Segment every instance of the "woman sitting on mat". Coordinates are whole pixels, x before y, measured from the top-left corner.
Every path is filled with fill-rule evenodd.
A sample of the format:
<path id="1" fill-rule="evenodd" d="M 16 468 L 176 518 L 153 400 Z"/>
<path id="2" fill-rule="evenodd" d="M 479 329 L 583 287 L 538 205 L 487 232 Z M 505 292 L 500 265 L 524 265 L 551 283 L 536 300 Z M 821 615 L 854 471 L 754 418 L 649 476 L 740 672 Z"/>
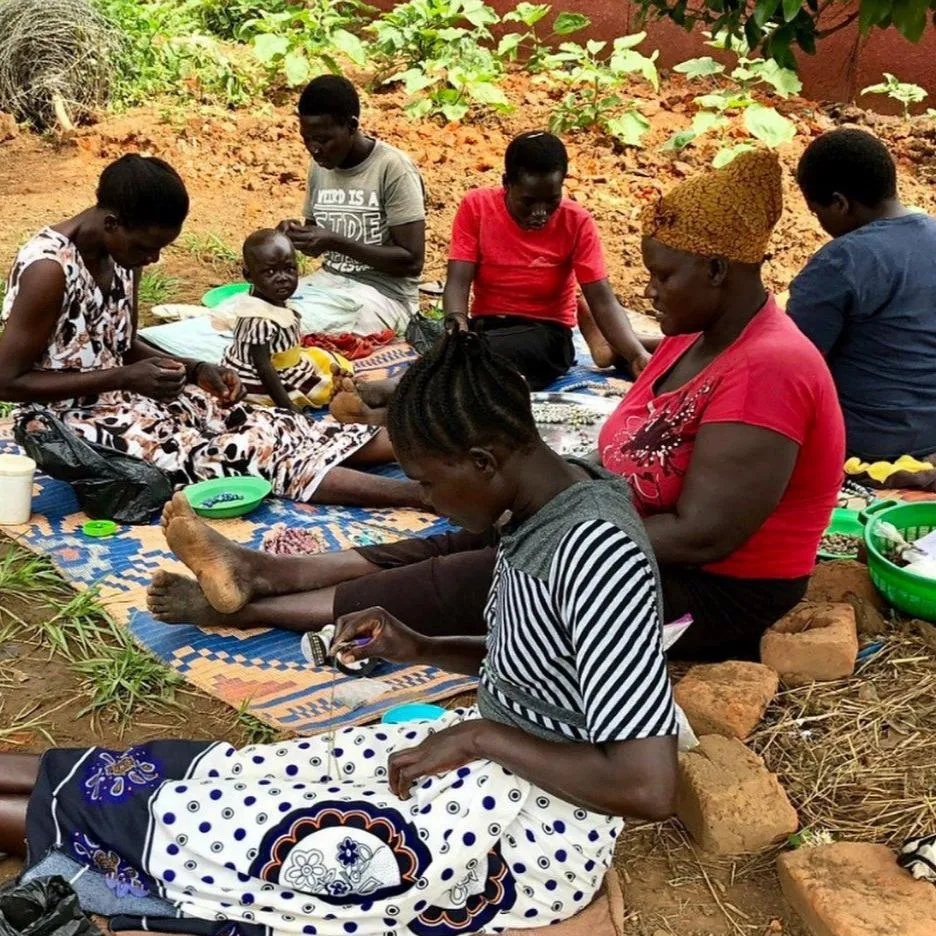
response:
<path id="1" fill-rule="evenodd" d="M 513 139 L 506 151 L 502 186 L 470 190 L 464 197 L 454 220 L 443 303 L 444 313 L 465 327 L 486 334 L 494 350 L 512 362 L 526 378 L 531 390 L 542 390 L 566 373 L 574 362 L 573 329 L 577 321 L 599 367 L 620 363 L 635 376 L 645 367 L 650 356 L 634 332 L 610 285 L 598 229 L 588 210 L 562 195 L 569 158 L 562 141 L 547 132 L 528 132 Z M 362 382 L 337 399 L 331 413 L 340 421 L 383 424 L 386 403 L 396 381 Z M 580 286 L 585 299 L 577 298 Z"/>
<path id="2" fill-rule="evenodd" d="M 20 852 L 25 837 L 35 876 L 63 856 L 89 868 L 83 874 L 66 872 L 86 909 L 110 915 L 120 905 L 99 877 L 132 884 L 135 909 L 119 910 L 126 928 L 166 929 L 159 917 L 184 916 L 171 928 L 190 933 L 217 932 L 218 921 L 236 921 L 247 936 L 263 933 L 376 936 L 397 931 L 429 936 L 543 926 L 569 918 L 590 902 L 611 863 L 622 815 L 660 821 L 675 808 L 677 722 L 662 649 L 658 576 L 625 482 L 601 470 L 564 460 L 547 448 L 535 430 L 527 385 L 511 365 L 490 353 L 480 337 L 457 331 L 407 373 L 391 405 L 388 428 L 401 463 L 437 511 L 469 530 L 484 531 L 509 512 L 512 521 L 501 530 L 485 637 L 426 638 L 377 607 L 342 621 L 333 648 L 346 663 L 367 655 L 481 675 L 477 709 L 449 713 L 438 721 L 345 729 L 338 735 L 236 749 L 225 743 L 157 741 L 122 752 L 53 749 L 41 759 L 0 754 L 0 848 Z M 147 913 L 146 926 L 128 916 Z"/>
<path id="3" fill-rule="evenodd" d="M 246 402 L 300 412 L 329 405 L 340 380 L 352 378 L 352 365 L 341 356 L 318 348 L 303 349 L 301 342 L 301 315 L 286 304 L 298 286 L 298 267 L 295 249 L 286 234 L 272 230 L 259 230 L 249 236 L 243 246 L 244 277 L 251 285 L 250 294 L 239 297 L 234 308 L 234 340 L 221 362 L 237 374 L 244 388 Z"/>
<path id="4" fill-rule="evenodd" d="M 283 412 L 239 404 L 241 382 L 232 370 L 193 360 L 169 358 L 136 337 L 140 269 L 158 260 L 161 251 L 178 237 L 190 203 L 179 174 L 161 160 L 128 154 L 109 166 L 100 177 L 96 205 L 55 226 L 43 229 L 19 251 L 2 308 L 3 333 L 0 339 L 0 398 L 23 404 L 19 412 L 28 413 L 31 405 L 46 406 L 81 437 L 157 464 L 177 484 L 229 475 L 254 474 L 269 478 L 276 494 L 300 501 L 378 506 L 421 506 L 418 487 L 410 482 L 372 476 L 341 465 L 388 462 L 394 458 L 386 433 L 367 427 L 344 427 Z"/>
<path id="5" fill-rule="evenodd" d="M 645 213 L 643 254 L 650 276 L 647 293 L 659 312 L 665 337 L 651 362 L 600 434 L 600 457 L 605 467 L 627 479 L 660 566 L 666 620 L 690 613 L 695 621 L 669 654 L 692 659 L 757 658 L 761 633 L 802 599 L 821 537 L 840 488 L 844 448 L 843 421 L 831 377 L 821 355 L 778 308 L 762 283 L 761 265 L 782 202 L 780 165 L 770 153 L 756 152 L 742 155 L 728 166 L 682 183 Z M 266 556 L 235 546 L 214 533 L 205 549 L 227 573 L 212 583 L 159 575 L 151 591 L 151 607 L 164 620 L 309 629 L 378 603 L 415 629 L 427 633 L 478 632 L 496 557 L 489 537 L 457 533 L 304 558 Z M 170 528 L 170 545 L 197 572 L 202 561 L 190 545 L 192 523 Z"/>

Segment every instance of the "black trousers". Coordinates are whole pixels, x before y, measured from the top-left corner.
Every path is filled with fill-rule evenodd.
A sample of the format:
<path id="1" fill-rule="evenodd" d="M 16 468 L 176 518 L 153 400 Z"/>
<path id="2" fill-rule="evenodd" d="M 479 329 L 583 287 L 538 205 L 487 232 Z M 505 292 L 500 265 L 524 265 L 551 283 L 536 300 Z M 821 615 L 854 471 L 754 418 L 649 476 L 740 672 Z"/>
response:
<path id="1" fill-rule="evenodd" d="M 512 316 L 486 316 L 471 320 L 470 328 L 485 335 L 492 350 L 512 362 L 523 375 L 533 391 L 543 390 L 568 371 L 575 361 L 572 329 L 556 322 L 540 321 Z"/>
<path id="2" fill-rule="evenodd" d="M 479 635 L 485 632 L 483 611 L 491 584 L 496 549 L 493 532 L 482 536 L 461 532 L 420 539 L 411 539 L 392 544 L 359 548 L 357 552 L 381 569 L 373 574 L 337 586 L 334 607 L 335 617 L 379 605 L 418 632 L 433 636 Z M 794 607 L 804 597 L 809 577 L 788 580 L 766 579 L 739 579 L 715 575 L 696 568 L 663 565 L 661 573 L 665 617 L 667 622 L 690 613 L 694 622 L 669 652 L 669 658 L 696 661 L 759 660 L 759 642 L 764 631 Z"/>

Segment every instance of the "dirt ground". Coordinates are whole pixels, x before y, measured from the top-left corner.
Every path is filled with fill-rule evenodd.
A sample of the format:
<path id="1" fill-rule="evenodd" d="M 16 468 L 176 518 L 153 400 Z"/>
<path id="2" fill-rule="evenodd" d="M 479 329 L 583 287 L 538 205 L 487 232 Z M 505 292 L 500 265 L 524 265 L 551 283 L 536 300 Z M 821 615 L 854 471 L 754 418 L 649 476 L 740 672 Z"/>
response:
<path id="1" fill-rule="evenodd" d="M 97 176 L 108 161 L 130 150 L 165 157 L 183 174 L 192 195 L 192 212 L 181 242 L 167 250 L 158 269 L 177 280 L 171 299 L 196 302 L 205 290 L 237 277 L 237 265 L 218 243 L 236 251 L 248 232 L 300 214 L 308 161 L 289 107 L 269 105 L 252 113 L 156 106 L 105 119 L 64 141 L 23 132 L 0 146 L 0 268 L 8 268 L 18 246 L 37 229 L 65 218 L 91 204 Z M 618 860 L 627 898 L 627 933 L 636 936 L 804 936 L 805 931 L 784 910 L 770 856 L 735 863 L 713 861 L 697 854 L 674 823 L 632 829 L 622 840 Z M 697 85 L 690 89 L 675 78 L 663 99 L 642 102 L 654 125 L 645 151 L 622 151 L 586 132 L 569 140 L 572 168 L 567 191 L 593 211 L 602 234 L 614 285 L 627 305 L 644 311 L 638 216 L 643 205 L 661 190 L 709 163 L 715 148 L 708 143 L 672 158 L 658 149 L 673 130 L 687 125 Z M 59 746 L 97 744 L 115 747 L 156 737 L 209 737 L 245 743 L 245 728 L 233 710 L 197 692 L 181 689 L 175 708 L 140 709 L 125 728 L 105 718 L 74 717 L 82 705 L 82 689 L 65 664 L 27 639 L 0 642 L 0 671 L 3 675 L 0 731 L 37 717 Z M 473 185 L 498 185 L 505 143 L 517 132 L 545 125 L 552 100 L 546 90 L 516 75 L 507 91 L 518 106 L 513 114 L 455 127 L 413 124 L 401 114 L 402 93 L 381 94 L 365 101 L 364 128 L 408 152 L 422 169 L 429 194 L 428 249 L 425 279 L 439 279 L 444 273 L 448 233 L 460 196 Z M 891 143 L 899 164 L 905 202 L 936 213 L 936 123 L 909 125 L 844 107 L 823 113 L 807 102 L 795 101 L 780 106 L 799 123 L 801 135 L 781 153 L 786 167 L 786 211 L 775 235 L 766 274 L 770 285 L 781 291 L 824 238 L 796 190 L 791 171 L 807 139 L 845 119 L 868 123 Z M 38 752 L 49 742 L 36 732 L 8 737 L 0 749 Z M 28 623 L 46 610 L 0 594 L 0 603 Z M 0 863 L 0 880 L 17 873 L 16 861 Z"/>

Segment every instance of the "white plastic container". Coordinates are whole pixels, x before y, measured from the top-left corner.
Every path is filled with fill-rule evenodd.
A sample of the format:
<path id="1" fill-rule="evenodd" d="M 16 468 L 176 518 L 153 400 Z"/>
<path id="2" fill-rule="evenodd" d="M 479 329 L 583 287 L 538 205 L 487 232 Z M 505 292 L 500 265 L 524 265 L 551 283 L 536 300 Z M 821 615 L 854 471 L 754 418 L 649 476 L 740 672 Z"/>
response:
<path id="1" fill-rule="evenodd" d="M 0 454 L 0 525 L 19 525 L 27 523 L 31 517 L 32 509 L 33 479 L 36 467 L 35 461 L 27 456 L 15 454 Z"/>

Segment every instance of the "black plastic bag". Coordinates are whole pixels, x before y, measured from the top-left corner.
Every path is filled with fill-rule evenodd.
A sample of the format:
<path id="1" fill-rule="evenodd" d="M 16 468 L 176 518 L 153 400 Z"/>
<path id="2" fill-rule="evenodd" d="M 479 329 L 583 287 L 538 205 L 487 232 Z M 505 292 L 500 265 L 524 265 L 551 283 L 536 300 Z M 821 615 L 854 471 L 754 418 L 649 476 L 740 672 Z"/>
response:
<path id="1" fill-rule="evenodd" d="M 435 346 L 445 333 L 445 320 L 441 318 L 435 319 L 429 318 L 419 311 L 411 319 L 406 329 L 405 338 L 421 357 Z"/>
<path id="2" fill-rule="evenodd" d="M 147 524 L 172 496 L 173 486 L 167 474 L 156 465 L 99 444 L 88 442 L 78 436 L 48 410 L 34 410 L 17 418 L 14 430 L 15 439 L 36 462 L 39 469 L 51 477 L 70 483 L 84 512 L 94 519 L 108 519 L 124 524 Z"/>
<path id="3" fill-rule="evenodd" d="M 60 876 L 35 879 L 25 884 L 15 883 L 6 885 L 0 892 L 0 936 L 100 936 L 99 931 L 81 910 L 78 897 L 70 885 Z"/>

